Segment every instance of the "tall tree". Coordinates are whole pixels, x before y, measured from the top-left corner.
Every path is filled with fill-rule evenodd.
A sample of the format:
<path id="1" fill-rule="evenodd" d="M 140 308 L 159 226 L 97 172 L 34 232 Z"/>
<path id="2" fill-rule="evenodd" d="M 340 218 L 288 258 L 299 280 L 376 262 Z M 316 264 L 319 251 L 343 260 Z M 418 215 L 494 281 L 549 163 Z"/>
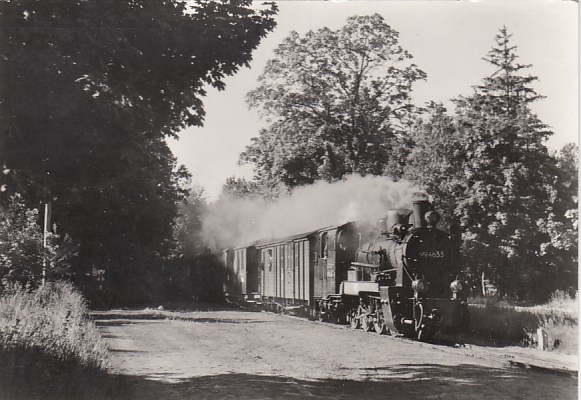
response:
<path id="1" fill-rule="evenodd" d="M 138 256 L 155 257 L 167 252 L 177 202 L 184 194 L 181 183 L 188 176 L 183 168 L 179 168 L 164 139 L 187 126 L 202 124 L 204 115 L 202 100 L 207 86 L 223 89 L 223 79 L 249 63 L 253 51 L 264 36 L 273 29 L 276 6 L 267 4 L 261 11 L 250 8 L 251 2 L 246 0 L 223 0 L 198 2 L 133 0 L 107 1 L 96 0 L 46 1 L 15 0 L 0 3 L 0 142 L 0 163 L 10 172 L 3 176 L 4 198 L 15 192 L 21 192 L 29 204 L 35 206 L 41 201 L 54 201 L 53 216 L 63 230 L 80 241 L 80 255 L 85 266 L 95 263 L 114 265 L 135 264 Z"/>
<path id="2" fill-rule="evenodd" d="M 250 106 L 261 110 L 271 123 L 247 149 L 240 159 L 256 164 L 256 179 L 268 181 L 273 179 L 291 186 L 312 182 L 319 177 L 331 180 L 341 178 L 345 173 L 382 174 L 388 161 L 393 157 L 392 150 L 401 136 L 406 134 L 413 108 L 409 98 L 413 83 L 426 77 L 425 73 L 409 60 L 413 57 L 398 44 L 398 33 L 386 24 L 382 16 L 377 15 L 349 17 L 344 27 L 336 31 L 325 28 L 302 36 L 294 31 L 280 44 L 259 79 L 260 85 L 246 96 Z"/>
<path id="3" fill-rule="evenodd" d="M 464 229 L 464 262 L 467 272 L 477 286 L 482 274 L 496 285 L 504 294 L 523 298 L 541 300 L 553 290 L 576 281 L 570 272 L 576 259 L 577 244 L 571 238 L 577 235 L 576 167 L 574 151 L 568 147 L 557 157 L 550 154 L 544 143 L 552 133 L 531 110 L 530 104 L 542 98 L 531 85 L 538 78 L 525 73 L 530 66 L 518 63 L 517 47 L 512 45 L 511 37 L 506 28 L 501 28 L 495 38 L 495 44 L 484 60 L 493 67 L 493 72 L 482 80 L 471 96 L 456 99 L 455 115 L 449 115 L 442 105 L 432 104 L 427 107 L 428 115 L 417 122 L 413 136 L 414 146 L 408 158 L 405 178 L 416 182 L 435 196 L 454 222 L 460 222 Z"/>
<path id="4" fill-rule="evenodd" d="M 523 73 L 531 66 L 518 63 L 517 47 L 511 44 L 511 35 L 503 27 L 495 38 L 495 45 L 484 59 L 494 68 L 493 73 L 483 79 L 482 84 L 475 87 L 473 96 L 456 98 L 456 115 L 450 118 L 442 109 L 433 111 L 429 120 L 421 123 L 417 132 L 416 147 L 411 153 L 409 176 L 435 190 L 449 206 L 452 216 L 461 222 L 465 230 L 465 264 L 475 281 L 483 273 L 495 283 L 503 293 L 523 298 L 542 299 L 554 286 L 547 284 L 555 268 L 543 254 L 543 249 L 549 239 L 547 232 L 539 227 L 539 223 L 546 220 L 556 196 L 556 159 L 549 154 L 544 142 L 552 133 L 529 108 L 531 103 L 542 98 L 531 85 L 537 78 Z"/>
<path id="5" fill-rule="evenodd" d="M 448 114 L 446 108 L 441 104 L 431 102 L 425 108 L 424 118 L 420 118 L 416 121 L 411 138 L 413 142 L 410 153 L 407 158 L 405 171 L 403 175 L 404 179 L 414 182 L 427 191 L 434 199 L 438 205 L 438 209 L 442 210 L 446 218 L 453 218 L 454 212 L 458 199 L 462 197 L 465 187 L 463 160 L 464 156 L 459 142 L 460 138 L 457 131 L 454 118 Z"/>
<path id="6" fill-rule="evenodd" d="M 553 194 L 548 200 L 547 213 L 545 217 L 537 221 L 538 228 L 548 235 L 548 240 L 541 245 L 541 254 L 545 262 L 554 274 L 553 279 L 548 282 L 553 283 L 556 288 L 562 289 L 577 288 L 578 274 L 578 146 L 571 143 L 566 145 L 557 153 L 553 155 L 556 161 L 554 172 L 555 180 Z"/>

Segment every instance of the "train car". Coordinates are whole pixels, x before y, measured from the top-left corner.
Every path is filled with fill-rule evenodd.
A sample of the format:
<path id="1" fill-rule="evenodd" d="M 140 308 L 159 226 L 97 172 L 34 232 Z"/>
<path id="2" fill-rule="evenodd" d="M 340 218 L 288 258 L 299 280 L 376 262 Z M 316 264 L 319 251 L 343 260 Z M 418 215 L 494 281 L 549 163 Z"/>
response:
<path id="1" fill-rule="evenodd" d="M 223 262 L 225 266 L 226 274 L 224 285 L 224 291 L 226 295 L 230 300 L 238 302 L 242 301 L 251 302 L 255 302 L 259 300 L 258 291 L 258 251 L 255 244 L 251 244 L 231 249 L 223 250 Z"/>
<path id="2" fill-rule="evenodd" d="M 313 275 L 314 249 L 316 238 L 316 232 L 308 232 L 288 237 L 263 242 L 257 246 L 259 253 L 260 266 L 259 281 L 259 292 L 263 302 L 280 307 L 308 307 L 313 305 Z"/>
<path id="3" fill-rule="evenodd" d="M 318 311 L 321 319 L 332 321 L 348 320 L 354 328 L 361 327 L 366 330 L 374 330 L 381 334 L 387 330 L 424 340 L 439 331 L 459 331 L 466 325 L 468 314 L 458 267 L 460 236 L 459 230 L 452 228 L 447 232 L 437 229 L 436 225 L 440 218 L 424 195 L 414 199 L 414 210 L 394 210 L 388 213 L 388 218 L 381 221 L 379 229 L 374 239 L 360 243 L 356 259 L 349 268 L 347 279 L 342 282 L 336 295 L 330 295 L 319 301 Z"/>

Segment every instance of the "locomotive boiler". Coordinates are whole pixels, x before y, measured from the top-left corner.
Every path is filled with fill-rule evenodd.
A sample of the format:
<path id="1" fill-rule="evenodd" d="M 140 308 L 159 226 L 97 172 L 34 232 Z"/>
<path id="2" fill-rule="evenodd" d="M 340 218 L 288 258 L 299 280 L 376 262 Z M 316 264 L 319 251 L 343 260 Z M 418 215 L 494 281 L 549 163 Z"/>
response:
<path id="1" fill-rule="evenodd" d="M 426 339 L 439 331 L 459 332 L 466 325 L 468 316 L 458 264 L 460 241 L 459 228 L 452 227 L 446 232 L 435 227 L 441 216 L 433 210 L 426 194 L 419 193 L 413 201 L 413 210 L 390 210 L 385 219 L 380 220 L 374 235 L 367 239 L 360 235 L 358 250 L 348 271 L 347 279 L 341 283 L 337 294 L 320 299 L 318 303 L 318 313 L 322 320 L 349 322 L 353 328 L 362 328 L 367 331 L 374 330 L 380 334 L 389 331 L 420 339 Z"/>

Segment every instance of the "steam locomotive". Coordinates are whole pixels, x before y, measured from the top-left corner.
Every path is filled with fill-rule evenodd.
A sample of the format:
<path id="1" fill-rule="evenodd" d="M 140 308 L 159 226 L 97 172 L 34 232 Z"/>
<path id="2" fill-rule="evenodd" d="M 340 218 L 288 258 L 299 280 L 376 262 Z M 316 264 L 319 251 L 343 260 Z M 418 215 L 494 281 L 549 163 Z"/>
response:
<path id="1" fill-rule="evenodd" d="M 446 232 L 437 228 L 440 216 L 432 207 L 426 193 L 415 193 L 412 209 L 389 210 L 386 217 L 380 220 L 375 228 L 354 222 L 319 229 L 283 238 L 257 241 L 237 248 L 225 250 L 222 255 L 226 274 L 224 289 L 229 297 L 273 309 L 302 311 L 322 321 L 350 324 L 352 328 L 384 334 L 388 332 L 425 340 L 440 331 L 457 333 L 466 326 L 468 319 L 467 306 L 458 265 L 461 238 L 459 228 L 453 226 Z"/>

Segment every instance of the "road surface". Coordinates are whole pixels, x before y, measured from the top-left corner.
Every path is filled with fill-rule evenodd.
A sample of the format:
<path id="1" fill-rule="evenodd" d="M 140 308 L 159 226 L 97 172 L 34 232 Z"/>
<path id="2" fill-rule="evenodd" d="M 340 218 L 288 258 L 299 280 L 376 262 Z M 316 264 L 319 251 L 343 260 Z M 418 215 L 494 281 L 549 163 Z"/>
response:
<path id="1" fill-rule="evenodd" d="M 457 348 L 450 346 L 420 343 L 394 337 L 352 330 L 345 326 L 338 326 L 268 313 L 230 310 L 185 312 L 127 311 L 95 312 L 94 317 L 111 350 L 110 373 L 121 378 L 110 394 L 112 398 L 153 399 L 458 399 L 577 399 L 577 379 L 569 376 L 507 366 L 507 359 L 498 351 L 487 352 L 470 346 Z"/>

